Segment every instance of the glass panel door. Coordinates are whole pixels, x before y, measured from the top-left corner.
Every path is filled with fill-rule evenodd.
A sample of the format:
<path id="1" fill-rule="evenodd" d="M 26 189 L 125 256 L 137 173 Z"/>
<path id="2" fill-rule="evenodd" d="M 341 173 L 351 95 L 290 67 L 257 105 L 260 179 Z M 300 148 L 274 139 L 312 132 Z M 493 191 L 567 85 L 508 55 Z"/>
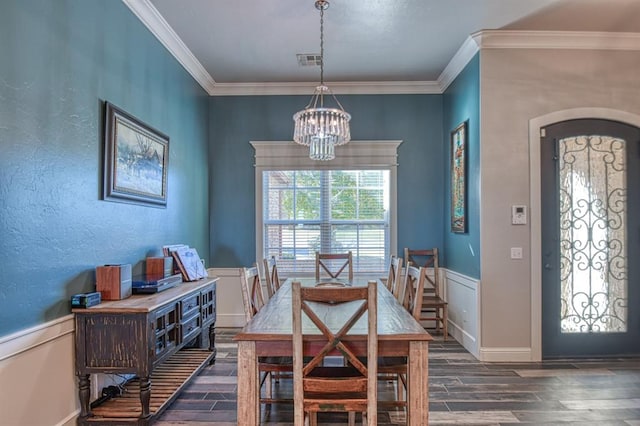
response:
<path id="1" fill-rule="evenodd" d="M 588 119 L 563 122 L 547 127 L 541 144 L 542 228 L 542 349 L 544 358 L 640 354 L 640 262 L 631 261 L 638 258 L 640 231 L 640 129 L 625 124 L 603 120 Z"/>

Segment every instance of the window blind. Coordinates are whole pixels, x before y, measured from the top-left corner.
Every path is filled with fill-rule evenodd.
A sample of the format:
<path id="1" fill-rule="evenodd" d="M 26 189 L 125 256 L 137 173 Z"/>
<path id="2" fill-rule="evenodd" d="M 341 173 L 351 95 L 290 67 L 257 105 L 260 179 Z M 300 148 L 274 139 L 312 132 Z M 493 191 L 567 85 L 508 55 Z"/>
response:
<path id="1" fill-rule="evenodd" d="M 390 251 L 390 237 L 389 214 L 390 185 L 389 170 L 263 170 L 263 248 L 265 257 L 276 256 L 279 272 L 286 276 L 314 274 L 315 268 L 315 252 L 330 253 L 340 253 L 352 251 L 354 260 L 354 273 L 384 274 Z"/>

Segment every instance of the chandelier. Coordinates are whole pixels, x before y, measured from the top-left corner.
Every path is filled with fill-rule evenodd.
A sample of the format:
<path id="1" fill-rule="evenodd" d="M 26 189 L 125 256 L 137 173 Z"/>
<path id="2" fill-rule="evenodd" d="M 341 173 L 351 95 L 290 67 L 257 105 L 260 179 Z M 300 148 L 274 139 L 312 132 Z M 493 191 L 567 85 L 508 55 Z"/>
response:
<path id="1" fill-rule="evenodd" d="M 305 146 L 309 146 L 310 158 L 314 160 L 331 160 L 335 158 L 335 146 L 346 144 L 350 139 L 349 123 L 351 116 L 347 113 L 328 87 L 324 83 L 324 47 L 323 38 L 324 12 L 329 6 L 329 2 L 325 0 L 317 0 L 314 5 L 320 12 L 320 85 L 316 87 L 313 95 L 308 105 L 302 110 L 294 114 L 293 119 L 295 123 L 293 140 L 297 143 Z M 337 108 L 325 107 L 324 99 L 325 95 L 330 96 L 337 103 Z"/>

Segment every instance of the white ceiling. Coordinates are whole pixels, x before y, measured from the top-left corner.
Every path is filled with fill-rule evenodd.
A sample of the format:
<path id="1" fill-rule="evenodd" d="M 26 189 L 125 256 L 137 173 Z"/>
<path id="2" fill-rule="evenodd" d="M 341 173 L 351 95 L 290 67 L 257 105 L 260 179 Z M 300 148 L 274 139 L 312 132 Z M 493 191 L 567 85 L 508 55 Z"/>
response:
<path id="1" fill-rule="evenodd" d="M 640 0 L 330 0 L 330 7 L 325 13 L 325 82 L 435 82 L 448 64 L 470 35 L 481 30 L 501 29 L 509 30 L 580 31 L 640 33 Z M 170 32 L 192 62 L 202 64 L 198 72 L 214 85 L 317 83 L 319 79 L 319 66 L 302 67 L 297 64 L 296 53 L 315 54 L 320 52 L 319 27 L 320 14 L 314 7 L 314 0 L 124 0 L 130 8 L 149 11 L 164 25 L 163 31 Z"/>

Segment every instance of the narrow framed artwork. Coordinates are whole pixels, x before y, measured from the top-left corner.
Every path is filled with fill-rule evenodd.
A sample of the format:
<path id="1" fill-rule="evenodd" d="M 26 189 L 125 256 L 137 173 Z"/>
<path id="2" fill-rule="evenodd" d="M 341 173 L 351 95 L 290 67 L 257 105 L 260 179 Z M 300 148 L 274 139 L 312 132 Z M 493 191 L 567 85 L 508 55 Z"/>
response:
<path id="1" fill-rule="evenodd" d="M 169 137 L 147 125 L 109 102 L 105 102 L 104 169 L 104 178 L 103 199 L 110 201 L 139 204 L 163 208 L 167 206 L 167 187 L 169 144 Z"/>
<path id="2" fill-rule="evenodd" d="M 467 120 L 456 127 L 451 133 L 451 231 L 455 233 L 467 233 L 467 133 Z"/>

